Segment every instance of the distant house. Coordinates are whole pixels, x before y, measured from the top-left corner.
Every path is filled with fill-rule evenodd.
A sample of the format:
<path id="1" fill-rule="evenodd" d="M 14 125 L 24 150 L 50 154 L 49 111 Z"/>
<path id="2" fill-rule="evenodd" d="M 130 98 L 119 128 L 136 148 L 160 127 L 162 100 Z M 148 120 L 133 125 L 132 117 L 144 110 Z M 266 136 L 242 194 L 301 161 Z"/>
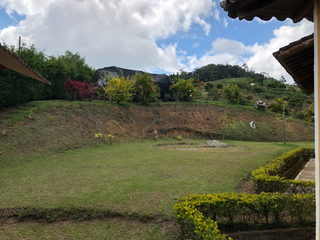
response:
<path id="1" fill-rule="evenodd" d="M 117 78 L 117 76 L 123 74 L 124 77 L 130 77 L 135 75 L 136 73 L 145 74 L 145 72 L 137 70 L 132 70 L 118 67 L 114 66 L 109 66 L 111 67 L 107 67 L 99 69 L 95 72 L 94 78 L 93 82 L 95 86 L 99 85 L 102 86 L 106 83 L 107 79 L 105 76 L 105 74 L 112 78 L 112 77 Z M 160 98 L 164 100 L 164 95 L 170 93 L 169 86 L 170 88 L 170 81 L 168 76 L 164 74 L 150 74 L 156 85 L 158 85 L 160 89 Z"/>
<path id="2" fill-rule="evenodd" d="M 15 54 L 0 44 L 0 70 L 5 71 L 8 69 L 10 69 L 17 72 L 37 80 L 45 83 L 51 85 L 51 82 L 48 81 L 42 76 L 32 68 L 21 58 L 20 58 Z"/>

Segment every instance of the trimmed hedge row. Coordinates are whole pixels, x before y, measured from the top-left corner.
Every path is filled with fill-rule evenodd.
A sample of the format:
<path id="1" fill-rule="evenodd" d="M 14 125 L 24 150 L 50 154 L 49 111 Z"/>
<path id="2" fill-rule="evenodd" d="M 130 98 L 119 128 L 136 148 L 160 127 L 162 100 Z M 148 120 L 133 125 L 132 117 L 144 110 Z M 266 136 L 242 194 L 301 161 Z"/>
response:
<path id="1" fill-rule="evenodd" d="M 287 179 L 284 176 L 291 168 L 301 160 L 306 161 L 310 160 L 310 156 L 314 156 L 314 149 L 308 148 L 299 148 L 285 153 L 281 156 L 272 160 L 267 164 L 252 172 L 252 179 L 256 192 L 280 192 L 303 193 L 310 193 L 314 192 L 315 188 L 315 181 L 310 182 L 302 181 Z"/>
<path id="2" fill-rule="evenodd" d="M 230 193 L 224 193 L 222 194 L 200 195 L 191 195 L 185 198 L 179 199 L 174 208 L 182 233 L 186 239 L 214 239 L 218 240 L 225 239 L 227 237 L 219 232 L 217 221 L 219 222 L 219 226 L 227 230 L 232 226 L 235 231 L 234 226 L 249 229 L 281 228 L 298 224 L 301 226 L 314 226 L 315 222 L 315 194 L 293 194 L 265 193 L 253 195 Z"/>
<path id="3" fill-rule="evenodd" d="M 309 182 L 284 179 L 292 167 L 300 162 L 309 160 L 310 156 L 314 156 L 314 149 L 304 148 L 299 148 L 288 152 L 277 158 L 271 161 L 266 165 L 252 172 L 252 177 L 255 187 L 261 194 L 250 195 L 244 194 L 229 193 L 205 195 L 191 195 L 185 198 L 179 199 L 174 208 L 181 231 L 186 239 L 214 239 L 218 240 L 225 239 L 227 237 L 219 232 L 217 221 L 221 230 L 228 231 L 261 229 L 282 228 L 297 226 L 315 226 L 315 196 L 314 191 L 315 185 L 315 181 Z"/>

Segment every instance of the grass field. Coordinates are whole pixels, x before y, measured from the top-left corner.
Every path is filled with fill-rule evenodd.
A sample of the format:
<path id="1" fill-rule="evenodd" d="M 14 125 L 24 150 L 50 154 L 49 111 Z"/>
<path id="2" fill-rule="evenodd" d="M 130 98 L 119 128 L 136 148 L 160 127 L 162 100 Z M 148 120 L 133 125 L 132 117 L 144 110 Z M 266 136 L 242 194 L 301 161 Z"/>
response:
<path id="1" fill-rule="evenodd" d="M 30 222 L 12 225 L 8 224 L 0 225 L 0 229 L 8 239 L 21 239 L 21 235 L 28 239 L 139 239 L 176 239 L 178 233 L 176 227 L 171 226 L 170 221 L 174 224 L 175 217 L 173 207 L 177 199 L 193 193 L 204 194 L 226 192 L 234 192 L 239 182 L 253 170 L 263 165 L 280 154 L 298 147 L 314 147 L 314 143 L 266 143 L 225 141 L 233 147 L 228 148 L 212 149 L 201 146 L 204 140 L 191 140 L 186 142 L 194 144 L 191 151 L 184 146 L 157 146 L 157 144 L 165 144 L 178 143 L 173 140 L 164 139 L 159 141 L 139 140 L 128 142 L 119 142 L 112 145 L 104 143 L 99 145 L 71 151 L 51 156 L 40 157 L 32 154 L 28 156 L 18 158 L 10 162 L 2 162 L 0 172 L 0 209 L 25 207 L 46 209 L 63 208 L 68 210 L 72 208 L 93 209 L 97 211 L 108 211 L 122 214 L 128 216 L 139 215 L 153 220 L 142 223 L 136 220 L 124 219 L 94 220 L 87 222 L 76 223 L 70 222 L 57 222 L 53 224 Z"/>

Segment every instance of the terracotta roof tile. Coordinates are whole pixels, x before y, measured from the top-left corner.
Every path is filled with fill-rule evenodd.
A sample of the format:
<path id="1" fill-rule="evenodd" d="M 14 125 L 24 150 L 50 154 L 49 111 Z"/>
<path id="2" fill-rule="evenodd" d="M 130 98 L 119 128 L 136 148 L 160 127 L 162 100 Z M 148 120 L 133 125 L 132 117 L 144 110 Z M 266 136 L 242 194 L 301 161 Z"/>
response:
<path id="1" fill-rule="evenodd" d="M 24 59 L 20 58 L 15 54 L 5 47 L 0 43 L 0 65 L 4 66 L 4 67 L 15 71 L 35 79 L 37 80 L 45 83 L 51 85 L 51 82 L 48 81 L 31 67 L 26 63 Z"/>

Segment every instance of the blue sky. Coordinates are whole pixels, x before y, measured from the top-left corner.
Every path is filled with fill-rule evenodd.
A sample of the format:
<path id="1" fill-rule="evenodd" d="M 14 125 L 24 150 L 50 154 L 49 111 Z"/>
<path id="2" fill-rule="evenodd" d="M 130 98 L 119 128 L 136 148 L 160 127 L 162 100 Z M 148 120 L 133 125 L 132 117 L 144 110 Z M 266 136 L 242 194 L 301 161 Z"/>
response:
<path id="1" fill-rule="evenodd" d="M 8 14 L 6 12 L 4 8 L 0 8 L 0 29 L 2 29 L 7 27 L 13 25 L 13 26 L 18 25 L 21 20 L 25 20 L 26 16 L 24 15 L 20 15 L 15 12 L 12 13 L 11 16 Z"/>
<path id="2" fill-rule="evenodd" d="M 178 72 L 181 68 L 185 71 L 190 71 L 208 64 L 236 64 L 241 66 L 245 63 L 257 72 L 264 72 L 279 79 L 282 74 L 289 83 L 293 83 L 292 79 L 271 54 L 280 48 L 313 32 L 313 23 L 304 20 L 297 24 L 293 24 L 291 20 L 281 22 L 274 19 L 266 22 L 256 19 L 250 22 L 244 20 L 232 19 L 220 8 L 218 0 L 106 0 L 70 0 L 66 1 L 56 0 L 0 0 L 0 41 L 10 45 L 17 45 L 19 35 L 26 45 L 34 43 L 37 49 L 44 51 L 48 55 L 64 54 L 66 50 L 77 53 L 86 58 L 86 62 L 95 69 L 111 66 L 116 66 L 160 73 L 167 73 Z"/>

